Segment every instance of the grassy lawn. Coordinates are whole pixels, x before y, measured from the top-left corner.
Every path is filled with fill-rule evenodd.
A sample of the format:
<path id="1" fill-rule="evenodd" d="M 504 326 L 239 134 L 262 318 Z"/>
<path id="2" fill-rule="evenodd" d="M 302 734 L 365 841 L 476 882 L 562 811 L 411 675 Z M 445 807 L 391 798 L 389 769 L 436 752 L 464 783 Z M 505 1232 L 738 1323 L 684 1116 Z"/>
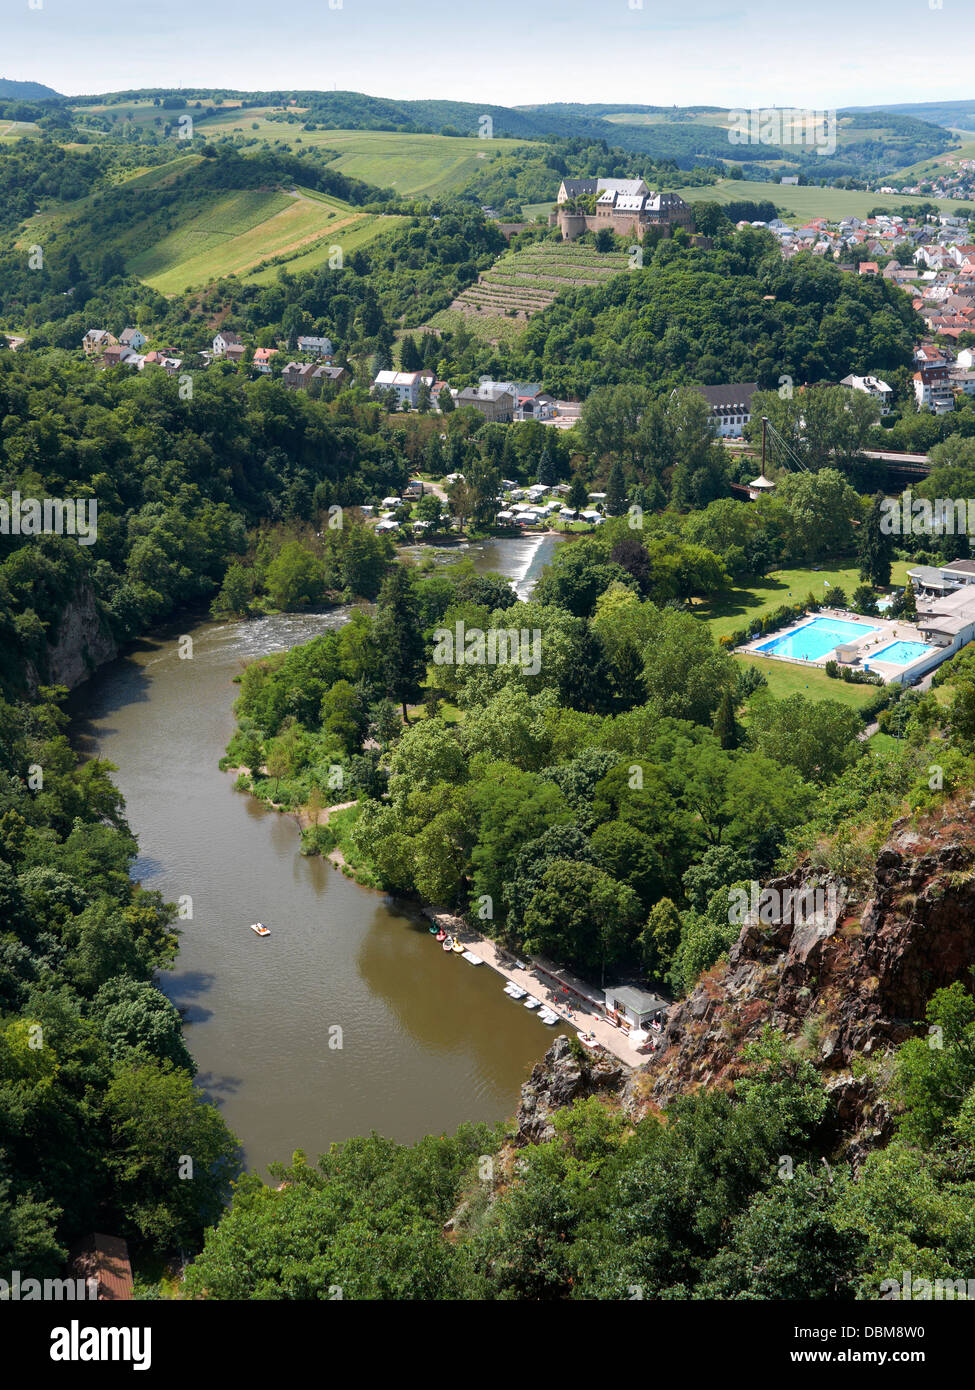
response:
<path id="1" fill-rule="evenodd" d="M 738 661 L 755 666 L 766 676 L 770 693 L 778 698 L 785 698 L 798 693 L 808 699 L 831 699 L 848 706 L 859 709 L 876 694 L 877 687 L 867 684 L 859 685 L 828 677 L 821 667 L 805 666 L 772 659 L 749 656 L 735 656 Z"/>
<path id="2" fill-rule="evenodd" d="M 860 581 L 857 564 L 844 566 L 827 563 L 817 569 L 797 568 L 774 571 L 762 579 L 751 582 L 747 587 L 736 588 L 715 599 L 697 604 L 695 613 L 707 621 L 713 636 L 717 639 L 747 625 L 749 621 L 785 604 L 801 602 L 811 592 L 817 596 L 827 593 L 824 582 L 843 588 L 849 601 Z M 895 562 L 892 568 L 891 583 L 901 585 L 907 582 L 907 562 Z"/>

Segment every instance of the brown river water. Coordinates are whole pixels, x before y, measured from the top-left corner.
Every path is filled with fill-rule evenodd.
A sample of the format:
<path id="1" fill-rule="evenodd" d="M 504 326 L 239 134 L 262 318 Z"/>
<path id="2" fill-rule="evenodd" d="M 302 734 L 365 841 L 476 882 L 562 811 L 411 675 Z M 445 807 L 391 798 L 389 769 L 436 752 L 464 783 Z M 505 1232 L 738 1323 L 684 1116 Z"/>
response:
<path id="1" fill-rule="evenodd" d="M 233 789 L 233 778 L 217 768 L 233 729 L 234 676 L 253 658 L 305 641 L 345 619 L 340 609 L 324 615 L 281 615 L 249 622 L 204 622 L 186 629 L 193 640 L 192 659 L 181 659 L 178 636 L 141 641 L 72 696 L 73 736 L 81 751 L 111 760 L 141 852 L 133 875 L 171 901 L 190 896 L 193 918 L 184 921 L 177 964 L 159 983 L 185 1015 L 187 1043 L 199 1067 L 198 1081 L 242 1141 L 248 1167 L 260 1169 L 302 1147 L 312 1159 L 334 1141 L 375 1130 L 401 1141 L 454 1130 L 462 1121 L 495 1121 L 514 1113 L 521 1084 L 551 1041 L 552 1031 L 505 995 L 498 974 L 442 952 L 417 910 L 358 886 L 322 859 L 301 857 L 296 824 Z M 557 541 L 521 536 L 470 548 L 477 569 L 505 572 L 525 596 Z M 248 929 L 258 919 L 273 929 L 262 941 Z M 329 1047 L 338 1027 L 343 1047 Z"/>

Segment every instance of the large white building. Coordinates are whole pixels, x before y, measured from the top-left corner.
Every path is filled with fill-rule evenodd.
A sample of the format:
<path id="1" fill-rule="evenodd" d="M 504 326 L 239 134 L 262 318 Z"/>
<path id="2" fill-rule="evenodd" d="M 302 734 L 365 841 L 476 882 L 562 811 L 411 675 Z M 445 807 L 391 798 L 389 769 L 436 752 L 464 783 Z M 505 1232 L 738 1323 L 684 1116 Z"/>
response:
<path id="1" fill-rule="evenodd" d="M 434 372 L 427 370 L 412 372 L 398 372 L 390 370 L 383 370 L 378 373 L 373 383 L 374 391 L 385 393 L 391 389 L 395 391 L 400 406 L 417 407 L 421 384 L 424 380 L 431 387 L 435 379 Z"/>

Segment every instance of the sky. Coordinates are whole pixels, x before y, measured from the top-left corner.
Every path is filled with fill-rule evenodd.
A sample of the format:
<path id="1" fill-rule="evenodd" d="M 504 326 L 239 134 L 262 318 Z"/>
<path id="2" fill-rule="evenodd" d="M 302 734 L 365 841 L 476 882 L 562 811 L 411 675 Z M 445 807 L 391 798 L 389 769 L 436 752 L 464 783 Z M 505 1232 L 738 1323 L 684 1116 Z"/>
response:
<path id="1" fill-rule="evenodd" d="M 64 0 L 0 0 L 0 77 L 39 81 L 69 95 L 146 87 L 228 87 L 247 90 L 338 88 L 397 98 L 439 98 L 507 105 L 552 101 L 745 107 L 782 105 L 822 109 L 853 105 L 975 97 L 975 86 L 945 56 L 973 51 L 975 7 L 970 0 L 888 0 L 880 7 L 836 0 L 800 5 L 781 0 L 515 0 L 288 0 Z"/>

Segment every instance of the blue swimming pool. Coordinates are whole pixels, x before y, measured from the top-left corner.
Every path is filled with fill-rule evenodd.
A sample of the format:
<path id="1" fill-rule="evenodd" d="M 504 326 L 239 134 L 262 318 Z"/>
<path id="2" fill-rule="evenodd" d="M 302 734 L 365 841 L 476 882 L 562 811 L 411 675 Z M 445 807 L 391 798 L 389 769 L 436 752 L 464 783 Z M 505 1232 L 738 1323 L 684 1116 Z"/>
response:
<path id="1" fill-rule="evenodd" d="M 878 630 L 875 626 L 837 619 L 817 617 L 793 632 L 770 640 L 758 646 L 755 650 L 795 660 L 812 661 L 819 660 L 839 645 Z"/>
<path id="2" fill-rule="evenodd" d="M 923 656 L 937 649 L 921 642 L 901 640 L 893 643 L 875 652 L 870 653 L 869 662 L 881 661 L 898 666 L 906 666 Z"/>

